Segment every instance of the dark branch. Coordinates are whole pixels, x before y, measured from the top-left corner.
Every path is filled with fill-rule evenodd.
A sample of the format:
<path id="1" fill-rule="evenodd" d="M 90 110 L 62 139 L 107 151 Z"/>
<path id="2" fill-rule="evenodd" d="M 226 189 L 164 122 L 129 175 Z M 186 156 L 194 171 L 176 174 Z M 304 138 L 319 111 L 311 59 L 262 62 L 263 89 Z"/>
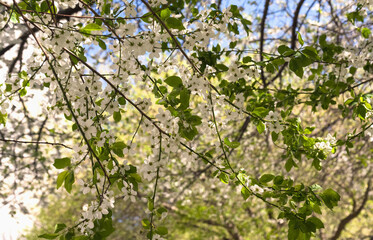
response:
<path id="1" fill-rule="evenodd" d="M 294 14 L 293 22 L 292 27 L 291 47 L 291 49 L 295 49 L 297 36 L 296 32 L 298 24 L 298 19 L 301 8 L 304 2 L 304 0 L 301 0 L 298 4 Z M 280 69 L 276 75 L 270 80 L 268 84 L 270 84 L 274 82 L 282 73 L 287 66 L 289 64 L 286 62 Z"/>
<path id="2" fill-rule="evenodd" d="M 371 185 L 371 181 L 369 181 L 364 195 L 363 200 L 359 208 L 354 211 L 348 215 L 348 216 L 341 220 L 341 221 L 338 226 L 337 230 L 334 235 L 334 236 L 329 239 L 331 240 L 335 240 L 339 238 L 342 232 L 345 228 L 347 224 L 359 215 L 365 206 L 366 203 L 368 199 Z"/>
<path id="3" fill-rule="evenodd" d="M 23 144 L 39 144 L 39 145 L 41 144 L 57 146 L 62 146 L 69 149 L 73 149 L 72 148 L 61 143 L 55 143 L 39 141 L 25 141 L 9 139 L 0 138 L 0 141 L 6 142 L 10 142 L 18 144 L 18 143 Z"/>
<path id="4" fill-rule="evenodd" d="M 265 4 L 262 18 L 261 23 L 260 40 L 260 61 L 263 61 L 263 55 L 264 33 L 266 17 L 267 17 L 270 0 L 266 0 Z M 264 87 L 266 87 L 266 83 L 264 74 L 263 67 L 261 67 L 261 77 Z"/>

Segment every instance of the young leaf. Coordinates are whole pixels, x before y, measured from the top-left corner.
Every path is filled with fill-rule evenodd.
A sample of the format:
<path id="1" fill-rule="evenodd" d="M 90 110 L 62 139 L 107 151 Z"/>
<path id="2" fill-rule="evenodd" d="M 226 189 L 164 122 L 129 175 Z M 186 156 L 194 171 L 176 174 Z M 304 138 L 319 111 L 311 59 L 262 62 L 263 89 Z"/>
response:
<path id="1" fill-rule="evenodd" d="M 70 193 L 71 193 L 73 183 L 75 182 L 74 173 L 73 171 L 69 171 L 65 179 L 65 181 L 64 186 L 67 192 Z"/>
<path id="2" fill-rule="evenodd" d="M 190 91 L 188 89 L 184 88 L 184 89 L 180 91 L 180 105 L 179 109 L 181 110 L 185 110 L 186 109 L 189 107 L 190 95 Z"/>
<path id="3" fill-rule="evenodd" d="M 121 105 L 125 105 L 126 103 L 126 101 L 124 97 L 119 97 L 118 99 L 118 103 Z"/>
<path id="4" fill-rule="evenodd" d="M 120 111 L 115 111 L 113 114 L 114 121 L 116 122 L 120 122 L 121 120 L 121 115 Z"/>
<path id="5" fill-rule="evenodd" d="M 292 58 L 290 61 L 289 66 L 290 70 L 294 72 L 298 77 L 302 78 L 303 76 L 303 67 L 298 63 L 296 59 Z"/>
<path id="6" fill-rule="evenodd" d="M 245 201 L 251 194 L 250 191 L 244 187 L 242 187 L 241 192 L 241 194 Z"/>
<path id="7" fill-rule="evenodd" d="M 54 163 L 53 165 L 58 169 L 62 169 L 66 167 L 70 166 L 71 162 L 71 159 L 69 158 L 61 158 L 59 159 L 55 159 Z"/>
<path id="8" fill-rule="evenodd" d="M 169 77 L 165 80 L 163 81 L 167 84 L 172 87 L 177 88 L 183 85 L 182 80 L 180 77 L 176 76 L 172 76 L 170 77 Z"/>
<path id="9" fill-rule="evenodd" d="M 317 229 L 324 228 L 324 225 L 322 221 L 318 218 L 314 216 L 309 218 L 308 217 L 307 222 L 311 222 L 315 225 Z"/>
<path id="10" fill-rule="evenodd" d="M 256 115 L 263 118 L 264 117 L 268 115 L 269 111 L 269 110 L 263 107 L 257 107 L 253 110 L 253 114 L 257 114 Z"/>
<path id="11" fill-rule="evenodd" d="M 183 25 L 182 21 L 179 19 L 172 17 L 171 17 L 166 20 L 166 23 L 168 27 L 174 29 L 183 30 L 186 28 Z"/>
<path id="12" fill-rule="evenodd" d="M 362 28 L 361 33 L 363 37 L 367 39 L 368 38 L 369 38 L 370 33 L 371 35 L 371 30 L 367 28 Z"/>
<path id="13" fill-rule="evenodd" d="M 61 223 L 57 224 L 55 226 L 55 232 L 53 233 L 57 233 L 62 230 L 66 228 L 67 226 L 65 224 Z"/>
<path id="14" fill-rule="evenodd" d="M 260 135 L 262 133 L 265 131 L 265 124 L 264 123 L 260 121 L 257 126 L 257 129 Z"/>
<path id="15" fill-rule="evenodd" d="M 304 42 L 300 33 L 298 31 L 297 34 L 299 43 L 303 46 L 304 44 Z"/>
<path id="16" fill-rule="evenodd" d="M 80 29 L 83 32 L 91 33 L 91 31 L 94 31 L 103 30 L 103 28 L 97 24 L 95 23 L 91 23 Z"/>
<path id="17" fill-rule="evenodd" d="M 58 175 L 57 180 L 57 189 L 59 189 L 62 185 L 68 173 L 68 172 L 67 170 L 62 172 Z"/>
<path id="18" fill-rule="evenodd" d="M 274 175 L 270 174 L 265 174 L 261 176 L 259 180 L 259 181 L 263 183 L 267 183 L 273 180 L 274 179 Z"/>
<path id="19" fill-rule="evenodd" d="M 227 137 L 224 139 L 224 143 L 231 148 L 236 148 L 240 146 L 240 143 L 238 142 L 232 141 L 234 142 L 230 142 L 228 138 Z"/>
<path id="20" fill-rule="evenodd" d="M 168 19 L 170 17 L 171 13 L 170 9 L 168 8 L 164 9 L 163 9 L 160 14 L 161 19 L 164 20 Z"/>
<path id="21" fill-rule="evenodd" d="M 222 172 L 221 172 L 219 176 L 219 178 L 223 183 L 228 184 L 229 182 L 229 177 L 226 173 Z"/>
<path id="22" fill-rule="evenodd" d="M 333 209 L 333 207 L 338 206 L 338 201 L 340 201 L 340 195 L 336 192 L 333 190 L 329 188 L 330 189 L 326 189 L 321 195 L 321 197 L 325 204 L 328 208 Z"/>
<path id="23" fill-rule="evenodd" d="M 101 49 L 106 50 L 107 48 L 107 47 L 104 41 L 98 38 L 97 37 L 97 42 L 98 42 Z"/>
<path id="24" fill-rule="evenodd" d="M 168 229 L 166 227 L 162 226 L 158 226 L 155 231 L 156 233 L 162 236 L 168 234 Z"/>

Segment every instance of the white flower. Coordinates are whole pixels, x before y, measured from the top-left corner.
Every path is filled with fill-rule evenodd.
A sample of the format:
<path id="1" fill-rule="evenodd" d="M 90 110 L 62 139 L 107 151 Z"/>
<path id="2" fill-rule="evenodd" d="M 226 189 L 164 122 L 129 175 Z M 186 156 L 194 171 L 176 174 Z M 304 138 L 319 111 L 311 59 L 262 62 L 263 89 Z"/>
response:
<path id="1" fill-rule="evenodd" d="M 93 221 L 88 221 L 87 226 L 88 228 L 93 229 L 94 228 L 94 224 Z"/>
<path id="2" fill-rule="evenodd" d="M 161 235 L 156 234 L 153 236 L 153 240 L 163 240 L 165 239 L 160 236 Z"/>
<path id="3" fill-rule="evenodd" d="M 284 130 L 284 126 L 279 123 L 280 122 L 274 122 L 276 123 L 272 123 L 268 124 L 268 130 L 271 132 L 276 132 L 277 134 Z"/>
<path id="4" fill-rule="evenodd" d="M 255 184 L 256 185 L 250 186 L 250 190 L 254 192 L 255 193 L 263 194 L 262 193 L 264 192 L 263 188 L 262 188 L 259 186 Z"/>
<path id="5" fill-rule="evenodd" d="M 335 137 L 334 137 L 330 134 L 328 134 L 326 138 L 324 139 L 332 145 L 336 144 L 337 141 Z"/>
<path id="6" fill-rule="evenodd" d="M 278 121 L 280 119 L 281 115 L 277 112 L 270 111 L 267 116 L 266 118 L 270 121 Z"/>
<path id="7" fill-rule="evenodd" d="M 80 179 L 79 180 L 78 178 L 77 183 L 84 188 L 82 188 L 83 194 L 87 194 L 87 193 L 91 192 L 91 188 L 87 185 L 89 184 L 84 183 L 84 181 Z"/>

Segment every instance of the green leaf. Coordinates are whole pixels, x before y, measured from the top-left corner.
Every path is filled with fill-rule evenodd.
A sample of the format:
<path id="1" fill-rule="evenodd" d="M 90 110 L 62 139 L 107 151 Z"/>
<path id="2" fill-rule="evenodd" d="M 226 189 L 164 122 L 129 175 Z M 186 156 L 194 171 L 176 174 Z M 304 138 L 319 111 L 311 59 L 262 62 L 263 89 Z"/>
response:
<path id="1" fill-rule="evenodd" d="M 293 166 L 296 167 L 297 167 L 297 165 L 292 158 L 288 158 L 285 164 L 285 168 L 288 173 L 292 168 Z"/>
<path id="2" fill-rule="evenodd" d="M 189 107 L 190 95 L 190 91 L 188 89 L 184 88 L 184 89 L 180 91 L 180 105 L 179 109 L 181 110 L 185 110 L 186 109 Z"/>
<path id="3" fill-rule="evenodd" d="M 3 124 L 5 127 L 6 123 L 7 115 L 6 112 L 4 115 L 1 111 L 0 114 L 0 124 Z"/>
<path id="4" fill-rule="evenodd" d="M 271 174 L 264 174 L 260 177 L 259 181 L 262 183 L 267 183 L 273 180 L 275 176 Z"/>
<path id="5" fill-rule="evenodd" d="M 271 72 L 269 73 L 274 73 L 275 72 L 275 68 L 273 64 L 272 63 L 268 63 L 266 66 L 266 71 Z"/>
<path id="6" fill-rule="evenodd" d="M 103 12 L 108 15 L 110 14 L 111 5 L 112 4 L 109 3 L 105 4 L 103 8 Z"/>
<path id="7" fill-rule="evenodd" d="M 305 49 L 304 48 L 301 52 L 304 54 L 308 57 L 314 60 L 317 60 L 321 58 L 318 55 L 318 54 L 317 50 L 312 47 L 306 46 Z"/>
<path id="8" fill-rule="evenodd" d="M 27 93 L 27 92 L 26 88 L 22 88 L 19 92 L 20 93 L 20 97 L 22 97 L 26 95 Z"/>
<path id="9" fill-rule="evenodd" d="M 297 34 L 299 43 L 303 46 L 304 44 L 304 42 L 300 33 L 298 31 Z"/>
<path id="10" fill-rule="evenodd" d="M 77 239 L 77 237 L 75 237 L 75 235 L 74 230 L 72 230 L 70 229 L 64 236 L 60 236 L 60 239 L 58 240 L 70 240 Z M 81 240 L 83 240 L 83 238 L 78 238 Z M 85 237 L 87 237 L 86 235 Z"/>
<path id="11" fill-rule="evenodd" d="M 340 201 L 340 195 L 336 192 L 333 190 L 329 188 L 330 189 L 327 189 L 320 195 L 325 204 L 329 209 L 333 209 L 333 207 L 338 206 L 338 201 Z"/>
<path id="12" fill-rule="evenodd" d="M 89 24 L 84 27 L 80 29 L 81 31 L 87 33 L 91 33 L 91 31 L 95 31 L 102 30 L 104 29 L 99 25 L 95 23 L 91 23 Z"/>
<path id="13" fill-rule="evenodd" d="M 229 69 L 226 65 L 222 64 L 216 64 L 215 66 L 218 70 L 223 71 L 228 71 Z"/>
<path id="14" fill-rule="evenodd" d="M 126 103 L 126 101 L 124 97 L 119 97 L 118 99 L 118 103 L 121 105 L 125 105 Z"/>
<path id="15" fill-rule="evenodd" d="M 257 126 L 256 126 L 259 133 L 260 134 L 264 132 L 265 130 L 265 124 L 261 121 L 260 121 Z"/>
<path id="16" fill-rule="evenodd" d="M 6 83 L 6 87 L 5 91 L 8 92 L 12 91 L 12 84 L 10 84 Z"/>
<path id="17" fill-rule="evenodd" d="M 244 187 L 242 187 L 241 192 L 241 194 L 245 201 L 251 194 L 250 191 L 248 189 Z"/>
<path id="18" fill-rule="evenodd" d="M 147 206 L 148 204 L 148 208 L 151 212 L 154 208 L 154 203 L 152 199 L 148 199 L 148 202 Z"/>
<path id="19" fill-rule="evenodd" d="M 297 76 L 301 78 L 303 77 L 303 72 L 304 74 L 303 68 L 298 62 L 295 58 L 294 58 L 290 60 L 289 66 L 290 70 L 292 70 Z"/>
<path id="20" fill-rule="evenodd" d="M 371 30 L 367 28 L 362 28 L 361 33 L 363 37 L 367 39 L 367 37 L 368 39 L 371 33 Z"/>
<path id="21" fill-rule="evenodd" d="M 252 58 L 249 56 L 243 57 L 243 61 L 242 59 L 243 63 L 247 63 L 252 61 Z"/>
<path id="22" fill-rule="evenodd" d="M 13 23 L 19 23 L 19 19 L 20 15 L 16 12 L 14 11 L 13 10 L 10 18 L 10 21 Z"/>
<path id="23" fill-rule="evenodd" d="M 276 176 L 273 181 L 274 184 L 277 185 L 281 185 L 284 181 L 284 177 L 282 176 Z"/>
<path id="24" fill-rule="evenodd" d="M 312 222 L 316 227 L 318 229 L 324 228 L 324 225 L 322 221 L 318 218 L 314 216 L 309 218 L 308 217 L 307 222 Z"/>
<path id="25" fill-rule="evenodd" d="M 43 234 L 38 236 L 38 238 L 50 239 L 54 239 L 60 235 L 58 233 L 54 233 L 52 234 Z"/>
<path id="26" fill-rule="evenodd" d="M 97 40 L 101 49 L 106 50 L 107 48 L 107 47 L 104 41 L 98 38 L 97 39 Z"/>
<path id="27" fill-rule="evenodd" d="M 278 133 L 277 133 L 273 131 L 271 133 L 272 141 L 275 142 L 278 138 Z"/>
<path id="28" fill-rule="evenodd" d="M 71 159 L 69 158 L 62 158 L 58 159 L 55 159 L 54 164 L 53 164 L 55 168 L 60 169 L 62 169 L 71 165 Z"/>
<path id="29" fill-rule="evenodd" d="M 150 229 L 150 225 L 151 225 L 150 221 L 148 219 L 144 219 L 141 221 L 143 228 L 148 229 Z"/>
<path id="30" fill-rule="evenodd" d="M 236 148 L 240 146 L 240 143 L 235 141 L 232 142 L 231 143 L 227 137 L 224 139 L 224 143 L 231 148 Z"/>
<path id="31" fill-rule="evenodd" d="M 70 59 L 73 65 L 76 65 L 79 61 L 75 56 L 71 55 L 70 54 Z"/>
<path id="32" fill-rule="evenodd" d="M 296 225 L 296 222 L 294 220 L 290 220 L 288 226 L 288 240 L 294 240 L 298 239 L 298 238 L 300 231 L 299 233 L 299 229 Z"/>
<path id="33" fill-rule="evenodd" d="M 223 183 L 228 184 L 229 182 L 229 177 L 226 173 L 222 172 L 221 172 L 219 176 L 219 178 Z"/>
<path id="34" fill-rule="evenodd" d="M 73 171 L 69 171 L 65 179 L 65 181 L 64 186 L 67 192 L 70 193 L 71 193 L 73 183 L 75 182 L 74 173 Z"/>
<path id="35" fill-rule="evenodd" d="M 189 127 L 187 128 L 183 127 L 178 129 L 182 132 L 181 133 L 182 137 L 186 138 L 188 140 L 193 140 L 193 139 L 198 133 L 197 129 L 193 126 L 191 128 Z"/>
<path id="36" fill-rule="evenodd" d="M 53 233 L 57 233 L 62 230 L 66 228 L 67 226 L 63 223 L 58 223 L 60 224 L 56 224 L 55 227 L 55 232 Z"/>
<path id="37" fill-rule="evenodd" d="M 123 142 L 115 142 L 112 146 L 111 148 L 115 154 L 119 156 L 120 157 L 124 157 L 123 150 L 126 146 L 127 147 L 125 143 Z"/>
<path id="38" fill-rule="evenodd" d="M 156 233 L 162 236 L 168 234 L 168 229 L 166 227 L 162 226 L 158 226 L 155 231 Z"/>
<path id="39" fill-rule="evenodd" d="M 186 120 L 190 125 L 195 126 L 202 124 L 202 118 L 196 115 L 193 115 L 189 117 Z"/>
<path id="40" fill-rule="evenodd" d="M 252 113 L 257 115 L 258 116 L 263 118 L 264 117 L 268 115 L 269 111 L 269 110 L 263 107 L 256 107 L 253 111 Z"/>
<path id="41" fill-rule="evenodd" d="M 60 173 L 59 174 L 57 178 L 57 189 L 59 189 L 62 185 L 69 171 L 65 170 L 67 171 L 64 171 Z"/>
<path id="42" fill-rule="evenodd" d="M 172 87 L 177 88 L 182 86 L 183 85 L 182 80 L 180 77 L 176 76 L 173 76 L 169 77 L 165 80 L 163 81 L 167 84 Z"/>
<path id="43" fill-rule="evenodd" d="M 297 229 L 291 228 L 293 229 L 289 229 L 288 232 L 288 240 L 294 240 L 298 239 L 299 233 L 299 229 Z"/>
<path id="44" fill-rule="evenodd" d="M 160 14 L 161 19 L 164 20 L 168 19 L 171 15 L 171 12 L 169 8 L 165 8 L 167 9 L 163 9 Z"/>
<path id="45" fill-rule="evenodd" d="M 186 28 L 183 25 L 181 20 L 173 17 L 169 17 L 166 21 L 166 23 L 168 27 L 174 29 L 183 30 Z"/>
<path id="46" fill-rule="evenodd" d="M 157 213 L 161 215 L 162 213 L 167 212 L 168 212 L 166 208 L 162 207 L 160 207 L 157 209 Z"/>
<path id="47" fill-rule="evenodd" d="M 277 68 L 285 63 L 285 60 L 282 58 L 278 58 L 273 60 L 272 59 L 272 64 L 276 66 L 276 68 Z"/>
<path id="48" fill-rule="evenodd" d="M 119 122 L 121 121 L 121 115 L 120 111 L 115 111 L 113 114 L 114 121 L 118 123 Z"/>
<path id="49" fill-rule="evenodd" d="M 90 237 L 86 236 L 80 235 L 82 236 L 75 236 L 71 239 L 76 240 L 88 240 L 89 238 Z"/>
<path id="50" fill-rule="evenodd" d="M 278 51 L 281 55 L 288 56 L 289 56 L 295 53 L 295 51 L 288 47 L 284 45 L 280 45 L 277 50 L 278 50 Z"/>
<path id="51" fill-rule="evenodd" d="M 141 20 L 147 23 L 152 23 L 153 19 L 152 18 L 153 16 L 151 12 L 149 12 L 147 13 L 142 16 L 141 15 Z"/>
<path id="52" fill-rule="evenodd" d="M 360 119 L 365 120 L 367 111 L 366 106 L 365 108 L 364 104 L 360 104 L 357 108 L 356 111 Z"/>

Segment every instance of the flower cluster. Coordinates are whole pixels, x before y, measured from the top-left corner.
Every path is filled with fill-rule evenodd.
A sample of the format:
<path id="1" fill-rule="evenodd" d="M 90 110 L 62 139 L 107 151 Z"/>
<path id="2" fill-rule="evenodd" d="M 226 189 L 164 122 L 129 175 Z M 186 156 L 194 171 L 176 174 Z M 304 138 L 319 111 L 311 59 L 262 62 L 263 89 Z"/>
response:
<path id="1" fill-rule="evenodd" d="M 103 194 L 100 202 L 93 201 L 89 204 L 85 204 L 83 207 L 82 217 L 79 221 L 80 223 L 79 228 L 80 232 L 85 233 L 90 233 L 91 229 L 95 228 L 94 227 L 94 221 L 97 219 L 101 219 L 104 215 L 108 214 L 110 209 L 114 208 L 114 204 L 115 200 L 114 198 L 114 194 L 112 191 L 108 191 L 108 192 Z"/>
<path id="2" fill-rule="evenodd" d="M 315 148 L 316 148 L 327 153 L 327 154 L 331 153 L 333 149 L 333 145 L 337 144 L 336 143 L 336 141 L 335 137 L 330 134 L 329 133 L 325 139 L 318 139 L 321 140 L 315 143 Z"/>
<path id="3" fill-rule="evenodd" d="M 281 115 L 277 112 L 270 111 L 267 116 L 266 118 L 268 119 L 269 123 L 267 123 L 268 130 L 271 132 L 276 132 L 277 134 L 284 130 L 284 125 L 280 123 Z"/>

